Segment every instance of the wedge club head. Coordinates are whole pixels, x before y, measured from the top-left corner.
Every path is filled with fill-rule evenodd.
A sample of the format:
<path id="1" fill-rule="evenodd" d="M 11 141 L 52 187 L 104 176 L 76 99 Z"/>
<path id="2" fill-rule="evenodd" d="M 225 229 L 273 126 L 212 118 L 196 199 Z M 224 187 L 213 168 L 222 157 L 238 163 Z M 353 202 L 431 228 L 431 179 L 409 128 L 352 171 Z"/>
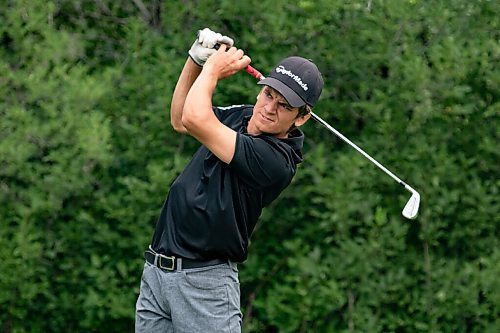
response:
<path id="1" fill-rule="evenodd" d="M 408 219 L 414 219 L 417 217 L 419 208 L 420 201 L 420 197 L 419 193 L 413 190 L 412 195 L 405 206 L 402 213 L 403 216 Z"/>

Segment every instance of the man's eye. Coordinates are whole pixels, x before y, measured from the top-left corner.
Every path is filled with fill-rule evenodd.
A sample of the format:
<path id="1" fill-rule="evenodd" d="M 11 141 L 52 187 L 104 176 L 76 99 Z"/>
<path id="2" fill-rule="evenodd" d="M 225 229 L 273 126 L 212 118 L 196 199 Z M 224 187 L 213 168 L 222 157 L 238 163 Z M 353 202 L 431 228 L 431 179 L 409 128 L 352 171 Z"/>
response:
<path id="1" fill-rule="evenodd" d="M 291 111 L 292 109 L 292 108 L 289 104 L 285 103 L 280 103 L 280 107 L 288 111 Z"/>

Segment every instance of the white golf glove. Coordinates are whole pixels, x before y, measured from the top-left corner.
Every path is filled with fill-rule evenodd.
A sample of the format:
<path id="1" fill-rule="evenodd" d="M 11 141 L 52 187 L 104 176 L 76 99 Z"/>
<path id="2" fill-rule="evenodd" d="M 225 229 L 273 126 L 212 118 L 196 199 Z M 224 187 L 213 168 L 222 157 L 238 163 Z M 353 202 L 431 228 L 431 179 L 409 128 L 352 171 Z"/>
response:
<path id="1" fill-rule="evenodd" d="M 204 29 L 199 31 L 198 36 L 188 52 L 193 61 L 200 66 L 203 66 L 209 56 L 216 52 L 215 46 L 218 44 L 225 44 L 233 47 L 234 41 L 230 37 L 222 35 L 213 31 L 208 28 Z"/>

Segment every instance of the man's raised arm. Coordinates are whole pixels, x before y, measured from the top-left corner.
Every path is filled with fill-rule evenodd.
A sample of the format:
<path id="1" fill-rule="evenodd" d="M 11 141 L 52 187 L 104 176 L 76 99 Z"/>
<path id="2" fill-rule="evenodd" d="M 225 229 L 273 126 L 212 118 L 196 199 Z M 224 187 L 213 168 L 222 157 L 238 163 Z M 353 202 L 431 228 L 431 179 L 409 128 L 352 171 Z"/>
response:
<path id="1" fill-rule="evenodd" d="M 199 31 L 196 39 L 189 50 L 189 57 L 186 62 L 177 82 L 172 99 L 170 113 L 171 125 L 177 132 L 184 133 L 188 133 L 188 131 L 182 123 L 182 117 L 185 101 L 188 93 L 201 71 L 204 64 L 210 55 L 211 55 L 217 51 L 213 48 L 218 44 L 223 44 L 232 46 L 234 42 L 231 38 L 224 36 L 207 28 Z"/>
<path id="2" fill-rule="evenodd" d="M 175 131 L 182 133 L 188 133 L 187 129 L 186 129 L 182 123 L 182 113 L 186 97 L 192 85 L 200 73 L 203 68 L 199 66 L 190 58 L 188 58 L 181 73 L 177 83 L 173 94 L 171 106 L 170 111 L 170 116 L 171 124 Z"/>
<path id="3" fill-rule="evenodd" d="M 204 145 L 222 161 L 229 164 L 234 156 L 236 141 L 236 132 L 230 128 L 221 123 L 212 111 L 212 97 L 218 81 L 230 76 L 243 69 L 250 64 L 251 60 L 244 52 L 233 47 L 229 48 L 225 45 L 221 45 L 218 51 L 212 55 L 195 81 L 192 85 L 185 100 L 182 117 L 182 123 L 189 133 Z"/>

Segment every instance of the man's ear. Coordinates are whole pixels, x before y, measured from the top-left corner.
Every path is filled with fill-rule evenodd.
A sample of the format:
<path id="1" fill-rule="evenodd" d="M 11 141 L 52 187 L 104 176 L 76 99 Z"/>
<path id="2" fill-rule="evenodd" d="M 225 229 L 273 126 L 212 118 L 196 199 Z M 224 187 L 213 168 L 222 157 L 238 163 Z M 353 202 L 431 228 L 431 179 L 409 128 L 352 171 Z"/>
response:
<path id="1" fill-rule="evenodd" d="M 299 127 L 306 123 L 310 118 L 311 117 L 311 113 L 310 112 L 305 115 L 297 118 L 296 117 L 294 124 L 297 127 Z"/>

